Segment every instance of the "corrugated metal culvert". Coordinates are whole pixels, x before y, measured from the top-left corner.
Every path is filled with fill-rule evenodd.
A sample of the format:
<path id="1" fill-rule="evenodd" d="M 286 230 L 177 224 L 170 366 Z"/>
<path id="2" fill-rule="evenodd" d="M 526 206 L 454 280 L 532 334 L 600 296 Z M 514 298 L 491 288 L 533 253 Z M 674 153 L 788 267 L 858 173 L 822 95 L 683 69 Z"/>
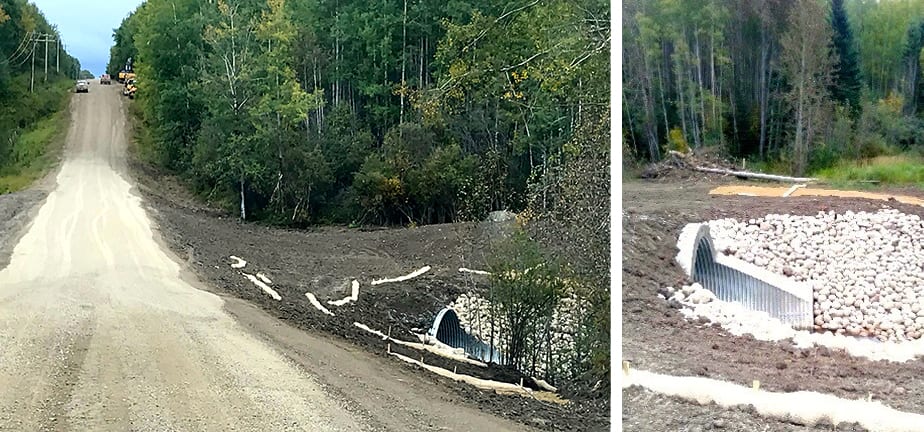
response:
<path id="1" fill-rule="evenodd" d="M 428 332 L 429 336 L 435 338 L 439 341 L 454 348 L 462 348 L 467 354 L 484 362 L 491 362 L 500 364 L 503 357 L 501 352 L 464 331 L 460 323 L 458 316 L 454 310 L 448 307 L 441 310 L 437 315 L 431 328 Z"/>
<path id="2" fill-rule="evenodd" d="M 800 330 L 811 329 L 813 324 L 812 295 L 811 286 L 801 284 L 731 257 L 719 255 L 713 245 L 708 224 L 701 224 L 693 243 L 691 278 L 715 294 L 718 299 L 729 302 L 736 302 L 751 310 L 762 311 L 788 325 Z"/>

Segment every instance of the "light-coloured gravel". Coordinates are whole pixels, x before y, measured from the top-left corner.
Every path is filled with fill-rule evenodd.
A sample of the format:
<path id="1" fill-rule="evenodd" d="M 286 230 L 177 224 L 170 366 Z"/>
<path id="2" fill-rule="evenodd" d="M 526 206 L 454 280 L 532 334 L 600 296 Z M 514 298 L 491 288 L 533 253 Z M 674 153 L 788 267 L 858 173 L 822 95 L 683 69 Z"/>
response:
<path id="1" fill-rule="evenodd" d="M 916 215 L 903 214 L 893 209 L 884 209 L 877 212 L 820 213 L 814 216 L 770 215 L 763 218 L 747 220 L 722 219 L 708 222 L 718 252 L 733 256 L 771 271 L 813 285 L 815 331 L 843 335 L 878 338 L 883 341 L 899 341 L 919 339 L 924 335 L 924 222 Z"/>
<path id="2" fill-rule="evenodd" d="M 579 331 L 579 318 L 582 314 L 587 312 L 586 307 L 582 309 L 576 296 L 572 294 L 560 299 L 559 304 L 553 314 L 549 332 L 549 342 L 552 348 L 550 363 L 547 358 L 541 358 L 537 360 L 537 373 L 543 373 L 550 368 L 556 369 L 567 368 L 568 362 L 574 356 L 575 341 Z M 508 332 L 507 325 L 498 312 L 492 309 L 490 301 L 474 293 L 464 293 L 449 305 L 456 313 L 464 330 L 487 344 L 492 344 L 502 352 L 506 352 L 506 336 Z"/>

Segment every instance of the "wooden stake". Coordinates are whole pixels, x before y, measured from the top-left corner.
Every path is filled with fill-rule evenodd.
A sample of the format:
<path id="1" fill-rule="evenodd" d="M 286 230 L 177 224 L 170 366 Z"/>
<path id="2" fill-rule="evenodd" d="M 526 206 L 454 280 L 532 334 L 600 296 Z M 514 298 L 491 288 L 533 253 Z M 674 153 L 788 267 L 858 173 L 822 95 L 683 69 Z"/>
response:
<path id="1" fill-rule="evenodd" d="M 391 353 L 390 348 L 390 343 L 388 343 L 387 346 L 387 352 L 390 353 Z"/>
<path id="2" fill-rule="evenodd" d="M 454 366 L 454 368 L 453 373 L 456 374 L 457 374 L 457 366 Z"/>
<path id="3" fill-rule="evenodd" d="M 521 377 L 519 386 L 522 388 L 523 386 L 524 381 L 522 377 Z"/>
<path id="4" fill-rule="evenodd" d="M 622 367 L 624 375 L 628 375 L 630 370 L 629 363 L 628 361 L 623 361 L 622 363 Z"/>
<path id="5" fill-rule="evenodd" d="M 391 324 L 388 329 L 387 337 L 390 339 L 392 327 Z"/>
<path id="6" fill-rule="evenodd" d="M 760 386 L 760 384 L 759 380 L 753 380 L 752 387 L 755 390 L 759 390 Z"/>

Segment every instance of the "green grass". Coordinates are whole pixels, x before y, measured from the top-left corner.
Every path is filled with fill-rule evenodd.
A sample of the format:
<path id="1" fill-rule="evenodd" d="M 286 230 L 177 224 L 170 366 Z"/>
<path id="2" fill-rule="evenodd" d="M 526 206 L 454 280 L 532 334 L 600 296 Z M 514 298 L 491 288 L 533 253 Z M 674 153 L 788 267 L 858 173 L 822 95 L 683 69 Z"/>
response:
<path id="1" fill-rule="evenodd" d="M 880 186 L 887 185 L 895 185 L 924 187 L 924 161 L 921 157 L 909 155 L 898 155 L 896 156 L 881 156 L 865 161 L 842 162 L 834 167 L 821 170 L 815 173 L 815 175 L 834 184 L 856 184 L 865 181 L 878 181 Z"/>
<path id="2" fill-rule="evenodd" d="M 37 180 L 44 176 L 55 163 L 63 146 L 69 122 L 68 109 L 64 110 L 38 121 L 31 129 L 19 135 L 13 147 L 10 159 L 5 166 L 0 167 L 0 194 L 15 192 L 27 188 Z"/>

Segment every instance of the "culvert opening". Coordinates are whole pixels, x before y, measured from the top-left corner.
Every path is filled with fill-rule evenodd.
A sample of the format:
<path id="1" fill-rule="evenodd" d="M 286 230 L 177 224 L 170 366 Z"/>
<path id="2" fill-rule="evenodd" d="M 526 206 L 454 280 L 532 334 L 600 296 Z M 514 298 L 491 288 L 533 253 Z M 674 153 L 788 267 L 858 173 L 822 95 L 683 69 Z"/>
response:
<path id="1" fill-rule="evenodd" d="M 442 309 L 437 315 L 432 326 L 428 332 L 429 336 L 450 347 L 463 349 L 466 354 L 485 363 L 492 363 L 501 364 L 503 356 L 498 349 L 483 342 L 476 337 L 466 332 L 462 327 L 458 316 L 452 308 L 448 307 Z"/>
<path id="2" fill-rule="evenodd" d="M 821 336 L 840 335 L 862 340 L 869 338 L 898 343 L 919 340 L 924 332 L 924 241 L 924 224 L 919 216 L 884 208 L 876 212 L 821 212 L 814 216 L 773 215 L 747 220 L 723 219 L 687 226 L 680 236 L 677 260 L 691 279 L 713 293 L 717 299 L 775 318 L 795 329 L 808 330 Z"/>
<path id="3" fill-rule="evenodd" d="M 764 312 L 797 330 L 811 330 L 813 322 L 811 286 L 803 286 L 761 270 L 746 263 L 728 259 L 716 252 L 710 233 L 709 224 L 699 225 L 694 242 L 695 246 L 691 264 L 692 279 L 714 294 L 719 300 L 738 303 L 748 309 Z"/>

